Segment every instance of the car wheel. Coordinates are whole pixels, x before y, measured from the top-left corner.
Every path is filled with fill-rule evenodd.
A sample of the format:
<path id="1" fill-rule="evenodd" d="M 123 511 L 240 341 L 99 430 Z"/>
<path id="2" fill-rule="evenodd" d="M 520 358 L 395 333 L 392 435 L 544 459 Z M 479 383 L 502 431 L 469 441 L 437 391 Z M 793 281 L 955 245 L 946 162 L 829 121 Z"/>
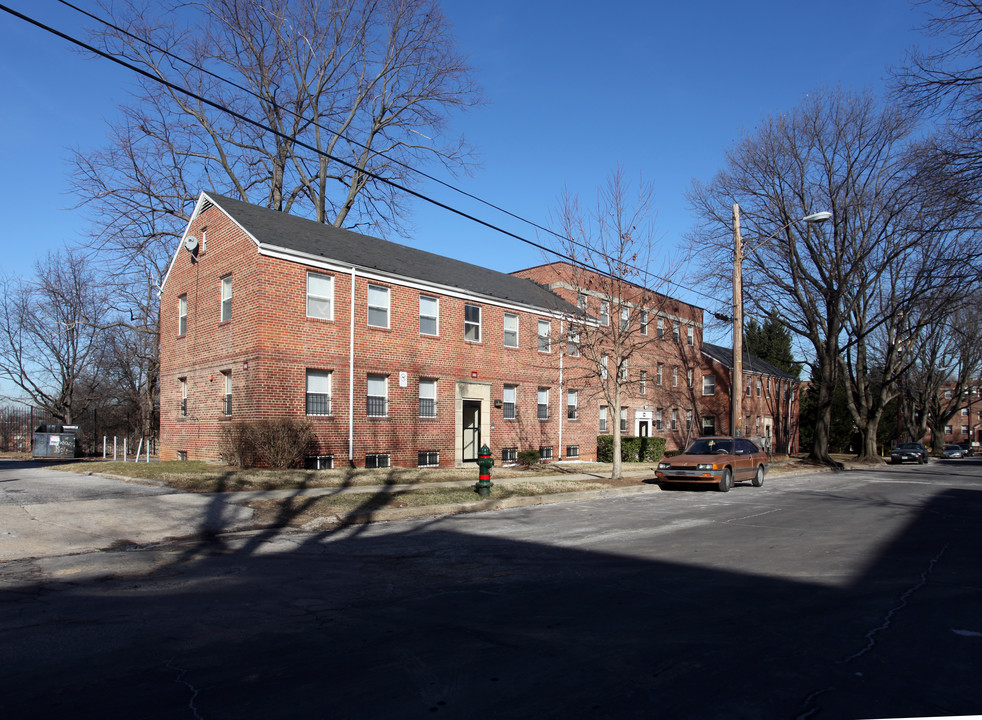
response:
<path id="1" fill-rule="evenodd" d="M 763 485 L 765 472 L 763 466 L 759 466 L 754 477 L 751 484 L 755 487 L 760 487 Z"/>
<path id="2" fill-rule="evenodd" d="M 718 489 L 721 492 L 728 492 L 731 488 L 733 484 L 732 471 L 729 469 L 724 469 L 723 474 L 719 482 Z"/>
<path id="3" fill-rule="evenodd" d="M 900 461 L 897 459 L 893 459 L 892 457 L 891 462 L 891 464 L 900 464 Z"/>
<path id="4" fill-rule="evenodd" d="M 921 456 L 919 460 L 919 463 L 922 464 L 926 464 L 929 462 L 928 461 L 927 457 L 923 456 Z"/>

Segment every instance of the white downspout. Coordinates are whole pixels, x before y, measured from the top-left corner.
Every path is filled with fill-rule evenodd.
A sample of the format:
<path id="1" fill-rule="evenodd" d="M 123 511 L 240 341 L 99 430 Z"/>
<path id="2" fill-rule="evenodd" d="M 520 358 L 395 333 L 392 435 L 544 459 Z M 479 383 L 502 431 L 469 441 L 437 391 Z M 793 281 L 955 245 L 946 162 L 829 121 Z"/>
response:
<path id="1" fill-rule="evenodd" d="M 349 348 L 349 425 L 348 447 L 349 465 L 354 466 L 353 445 L 354 423 L 354 347 L 356 271 L 354 266 L 351 271 L 350 303 Z"/>
<path id="2" fill-rule="evenodd" d="M 559 440 L 558 455 L 561 462 L 564 458 L 563 451 L 564 447 L 563 443 L 564 415 L 565 417 L 563 396 L 564 386 L 563 364 L 564 354 L 564 321 L 560 318 L 559 353 L 559 401 L 560 406 L 559 411 L 559 427 L 558 442 Z"/>

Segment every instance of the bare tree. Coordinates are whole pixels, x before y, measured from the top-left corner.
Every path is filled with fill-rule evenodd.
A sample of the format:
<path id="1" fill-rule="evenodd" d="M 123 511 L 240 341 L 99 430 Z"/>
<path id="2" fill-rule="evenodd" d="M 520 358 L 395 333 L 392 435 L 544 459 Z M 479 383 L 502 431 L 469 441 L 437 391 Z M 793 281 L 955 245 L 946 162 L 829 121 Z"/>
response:
<path id="1" fill-rule="evenodd" d="M 620 171 L 615 171 L 599 190 L 595 207 L 584 211 L 577 197 L 565 193 L 557 217 L 557 234 L 563 236 L 562 253 L 575 261 L 558 265 L 560 290 L 581 308 L 582 315 L 571 322 L 561 339 L 568 358 L 564 368 L 564 384 L 592 389 L 608 409 L 613 438 L 613 478 L 622 475 L 620 414 L 627 398 L 636 394 L 642 371 L 648 373 L 653 363 L 648 362 L 643 351 L 659 339 L 655 327 L 659 315 L 666 314 L 679 303 L 651 288 L 665 284 L 649 270 L 654 239 L 652 187 L 642 181 L 635 193 Z M 686 367 L 683 357 L 675 367 Z M 683 340 L 671 346 L 681 347 Z M 679 313 L 671 312 L 676 321 Z"/>
<path id="2" fill-rule="evenodd" d="M 101 383 L 105 349 L 98 327 L 107 311 L 108 304 L 96 279 L 79 252 L 69 250 L 49 255 L 36 265 L 37 277 L 31 281 L 4 278 L 0 285 L 0 376 L 10 380 L 35 404 L 67 424 L 76 423 L 91 402 L 95 391 Z"/>
<path id="3" fill-rule="evenodd" d="M 865 437 L 861 457 L 875 454 L 876 424 L 890 391 L 875 396 L 867 381 L 872 374 L 894 380 L 901 366 L 898 357 L 884 353 L 880 373 L 871 371 L 871 343 L 879 331 L 890 337 L 905 300 L 944 281 L 942 273 L 959 237 L 945 234 L 952 215 L 944 205 L 928 207 L 917 165 L 909 161 L 917 122 L 897 108 L 881 108 L 869 93 L 823 90 L 809 96 L 791 112 L 769 118 L 728 153 L 726 166 L 709 185 L 696 184 L 689 197 L 703 221 L 693 238 L 708 267 L 727 267 L 732 254 L 730 206 L 736 198 L 741 204 L 749 247 L 744 266 L 744 289 L 750 303 L 761 314 L 773 306 L 787 329 L 808 341 L 813 383 L 817 392 L 818 417 L 810 458 L 831 465 L 828 446 L 833 390 L 839 373 L 846 373 L 852 397 L 851 407 Z M 816 210 L 831 210 L 833 223 L 819 228 L 798 221 Z M 718 284 L 728 281 L 718 276 L 709 280 Z"/>

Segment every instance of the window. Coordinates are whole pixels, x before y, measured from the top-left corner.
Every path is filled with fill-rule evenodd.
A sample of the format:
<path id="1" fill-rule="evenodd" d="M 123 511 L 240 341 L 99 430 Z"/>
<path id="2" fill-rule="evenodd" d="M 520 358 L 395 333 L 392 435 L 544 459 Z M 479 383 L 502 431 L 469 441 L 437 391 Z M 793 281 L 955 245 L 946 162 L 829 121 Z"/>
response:
<path id="1" fill-rule="evenodd" d="M 609 326 L 610 321 L 609 312 L 610 305 L 608 301 L 602 300 L 600 304 L 600 321 L 601 325 L 605 326 Z"/>
<path id="2" fill-rule="evenodd" d="M 716 395 L 716 379 L 714 374 L 705 374 L 702 379 L 703 385 L 702 392 L 703 396 Z"/>
<path id="3" fill-rule="evenodd" d="M 480 342 L 481 338 L 481 308 L 475 305 L 465 304 L 465 340 L 476 342 Z"/>
<path id="4" fill-rule="evenodd" d="M 969 426 L 964 424 L 962 425 L 961 426 L 961 434 L 963 435 L 967 435 L 969 431 Z"/>
<path id="5" fill-rule="evenodd" d="M 439 451 L 418 451 L 418 467 L 439 467 Z"/>
<path id="6" fill-rule="evenodd" d="M 951 425 L 945 425 L 944 431 L 945 435 L 949 435 L 953 434 L 953 429 Z"/>
<path id="7" fill-rule="evenodd" d="M 370 417 L 385 417 L 387 414 L 387 376 L 379 374 L 369 374 L 367 377 L 367 415 Z"/>
<path id="8" fill-rule="evenodd" d="M 672 328 L 673 342 L 678 343 L 680 335 L 679 334 L 679 326 L 678 322 L 674 322 Z"/>
<path id="9" fill-rule="evenodd" d="M 222 371 L 224 391 L 223 402 L 223 414 L 226 416 L 232 416 L 232 380 L 231 371 Z"/>
<path id="10" fill-rule="evenodd" d="M 582 293 L 579 293 L 577 299 L 577 306 L 580 311 L 584 313 L 587 311 L 588 303 L 588 299 L 586 295 Z"/>
<path id="11" fill-rule="evenodd" d="M 437 416 L 436 405 L 436 379 L 419 378 L 419 417 L 424 418 L 434 418 Z"/>
<path id="12" fill-rule="evenodd" d="M 623 360 L 620 365 L 618 372 L 618 378 L 619 382 L 624 383 L 628 382 L 628 368 L 626 360 Z"/>
<path id="13" fill-rule="evenodd" d="M 430 296 L 420 295 L 419 300 L 419 313 L 420 333 L 422 334 L 435 336 L 439 334 L 438 327 L 438 299 Z"/>
<path id="14" fill-rule="evenodd" d="M 579 458 L 579 446 L 567 446 L 566 451 L 566 456 L 568 459 L 573 458 Z"/>
<path id="15" fill-rule="evenodd" d="M 207 228 L 202 228 L 200 234 L 201 243 L 200 246 L 200 253 L 203 254 L 207 251 Z"/>
<path id="16" fill-rule="evenodd" d="M 305 469 L 312 470 L 324 470 L 333 469 L 334 465 L 334 459 L 333 455 L 315 455 L 311 456 L 306 456 L 304 462 Z"/>
<path id="17" fill-rule="evenodd" d="M 221 278 L 221 305 L 220 322 L 228 322 L 231 318 L 232 294 L 232 278 L 230 275 Z"/>
<path id="18" fill-rule="evenodd" d="M 687 387 L 691 388 L 693 385 L 693 371 L 691 368 L 687 370 L 686 374 L 687 382 Z"/>
<path id="19" fill-rule="evenodd" d="M 945 390 L 944 393 L 944 398 L 947 399 L 951 399 L 952 397 L 952 391 L 950 390 Z"/>
<path id="20" fill-rule="evenodd" d="M 503 415 L 504 419 L 516 419 L 516 409 L 517 385 L 504 385 L 503 392 Z"/>
<path id="21" fill-rule="evenodd" d="M 188 456 L 187 451 L 177 451 L 177 460 L 183 462 L 188 460 Z"/>
<path id="22" fill-rule="evenodd" d="M 756 393 L 757 397 L 761 397 L 761 391 L 762 385 L 761 378 L 758 377 L 756 380 Z"/>
<path id="23" fill-rule="evenodd" d="M 538 320 L 538 351 L 547 353 L 551 351 L 551 323 L 547 320 Z"/>
<path id="24" fill-rule="evenodd" d="M 663 363 L 659 362 L 656 368 L 656 385 L 661 386 L 663 383 Z"/>
<path id="25" fill-rule="evenodd" d="M 711 416 L 704 416 L 702 419 L 702 436 L 711 436 L 716 434 L 715 423 L 715 418 Z"/>
<path id="26" fill-rule="evenodd" d="M 686 414 L 686 431 L 691 430 L 692 424 L 692 411 L 687 409 Z"/>
<path id="27" fill-rule="evenodd" d="M 745 385 L 746 383 L 746 391 L 745 393 L 748 397 L 752 395 L 752 378 L 747 375 Z"/>
<path id="28" fill-rule="evenodd" d="M 502 462 L 517 462 L 517 447 L 512 448 L 502 448 Z"/>
<path id="29" fill-rule="evenodd" d="M 627 408 L 620 408 L 620 428 L 622 432 L 627 432 L 628 428 L 628 412 Z"/>
<path id="30" fill-rule="evenodd" d="M 367 454 L 366 457 L 365 468 L 388 468 L 390 465 L 390 458 L 389 454 Z"/>
<path id="31" fill-rule="evenodd" d="M 639 328 L 640 334 L 645 336 L 648 335 L 648 315 L 646 311 L 642 310 L 639 313 Z"/>
<path id="32" fill-rule="evenodd" d="M 390 290 L 388 287 L 368 284 L 368 325 L 372 327 L 385 328 L 389 328 L 389 322 Z"/>
<path id="33" fill-rule="evenodd" d="M 570 332 L 568 338 L 568 345 L 567 352 L 569 357 L 578 357 L 580 354 L 580 335 L 576 332 Z"/>
<path id="34" fill-rule="evenodd" d="M 333 320 L 333 277 L 311 272 L 307 272 L 306 304 L 306 317 Z"/>
<path id="35" fill-rule="evenodd" d="M 657 408 L 655 414 L 655 429 L 659 431 L 663 430 L 663 412 L 662 408 Z"/>
<path id="36" fill-rule="evenodd" d="M 694 326 L 690 325 L 687 328 L 687 342 L 688 346 L 694 346 Z"/>
<path id="37" fill-rule="evenodd" d="M 621 328 L 622 332 L 628 332 L 630 325 L 630 313 L 629 308 L 622 306 L 620 316 L 621 314 Z"/>
<path id="38" fill-rule="evenodd" d="M 678 430 L 678 410 L 673 408 L 671 416 L 671 430 Z"/>
<path id="39" fill-rule="evenodd" d="M 504 339 L 504 346 L 516 348 L 519 346 L 519 318 L 517 314 L 509 313 L 505 312 L 504 317 L 503 333 Z"/>
<path id="40" fill-rule="evenodd" d="M 606 380 L 608 376 L 608 359 L 606 355 L 601 356 L 600 369 L 600 374 L 602 379 Z"/>
<path id="41" fill-rule="evenodd" d="M 672 387 L 678 387 L 678 366 L 673 366 L 672 371 Z"/>
<path id="42" fill-rule="evenodd" d="M 646 371 L 641 370 L 639 374 L 639 393 L 643 395 L 646 393 Z"/>
<path id="43" fill-rule="evenodd" d="M 179 335 L 185 335 L 187 331 L 187 314 L 188 310 L 187 301 L 187 295 L 185 294 L 178 297 L 179 311 Z"/>
<path id="44" fill-rule="evenodd" d="M 607 406 L 599 406 L 599 432 L 606 433 L 608 428 L 607 421 Z"/>
<path id="45" fill-rule="evenodd" d="M 569 390 L 567 394 L 567 418 L 571 420 L 577 419 L 578 403 L 578 390 Z"/>
<path id="46" fill-rule="evenodd" d="M 966 406 L 966 408 L 962 408 L 960 414 L 964 417 L 968 417 L 969 415 L 969 410 Z"/>
<path id="47" fill-rule="evenodd" d="M 537 416 L 539 420 L 544 420 L 548 419 L 549 393 L 549 388 L 538 388 L 537 403 Z"/>
<path id="48" fill-rule="evenodd" d="M 550 446 L 540 446 L 539 451 L 540 459 L 544 460 L 548 460 L 553 458 L 553 448 Z"/>
<path id="49" fill-rule="evenodd" d="M 663 339 L 665 335 L 664 320 L 662 317 L 658 317 L 656 321 L 656 335 L 658 339 Z"/>
<path id="50" fill-rule="evenodd" d="M 187 380 L 186 378 L 179 378 L 181 394 L 180 407 L 180 414 L 183 418 L 187 416 L 187 399 L 188 395 Z"/>
<path id="51" fill-rule="evenodd" d="M 331 414 L 331 401 L 330 392 L 331 376 L 330 372 L 321 370 L 306 370 L 306 415 L 326 416 Z"/>

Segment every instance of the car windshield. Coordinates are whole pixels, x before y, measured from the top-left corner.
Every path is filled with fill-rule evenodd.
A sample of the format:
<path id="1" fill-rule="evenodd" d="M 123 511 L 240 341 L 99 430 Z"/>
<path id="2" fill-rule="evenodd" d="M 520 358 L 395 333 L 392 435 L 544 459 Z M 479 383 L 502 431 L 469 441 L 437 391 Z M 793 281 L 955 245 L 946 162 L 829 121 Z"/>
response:
<path id="1" fill-rule="evenodd" d="M 722 454 L 732 454 L 733 450 L 733 444 L 732 440 L 723 440 L 711 438 L 701 438 L 696 440 L 686 449 L 684 454 L 691 455 Z"/>
<path id="2" fill-rule="evenodd" d="M 901 450 L 916 450 L 921 449 L 919 445 L 915 443 L 902 443 L 897 445 L 896 449 Z"/>

